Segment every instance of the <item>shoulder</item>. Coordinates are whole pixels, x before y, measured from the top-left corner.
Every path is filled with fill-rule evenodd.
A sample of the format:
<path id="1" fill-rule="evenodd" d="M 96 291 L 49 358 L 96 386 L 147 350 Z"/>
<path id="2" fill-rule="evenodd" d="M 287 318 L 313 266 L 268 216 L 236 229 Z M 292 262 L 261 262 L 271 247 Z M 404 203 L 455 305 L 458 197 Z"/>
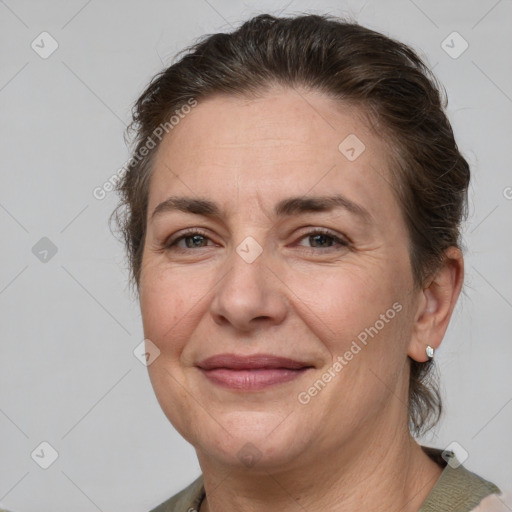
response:
<path id="1" fill-rule="evenodd" d="M 201 475 L 187 487 L 150 511 L 151 512 L 197 512 L 204 495 L 203 479 Z"/>
<path id="2" fill-rule="evenodd" d="M 468 470 L 458 460 L 453 451 L 422 447 L 427 454 L 444 468 L 438 480 L 420 509 L 420 512 L 447 512 L 455 510 L 462 512 L 471 512 L 484 501 L 483 500 L 491 495 L 495 495 L 502 492 L 495 484 Z M 479 512 L 487 512 L 487 509 L 475 509 Z"/>
<path id="3" fill-rule="evenodd" d="M 474 508 L 472 512 L 507 512 L 512 510 L 512 490 L 505 490 L 498 494 L 493 494 L 488 496 L 484 498 L 476 508 Z"/>

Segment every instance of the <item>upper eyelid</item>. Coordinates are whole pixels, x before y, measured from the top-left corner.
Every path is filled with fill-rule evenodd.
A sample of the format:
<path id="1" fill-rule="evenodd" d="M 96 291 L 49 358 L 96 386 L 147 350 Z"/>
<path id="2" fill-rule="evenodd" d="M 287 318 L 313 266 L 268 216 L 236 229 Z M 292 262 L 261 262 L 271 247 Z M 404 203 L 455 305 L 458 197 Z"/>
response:
<path id="1" fill-rule="evenodd" d="M 211 239 L 208 233 L 204 229 L 200 228 L 189 228 L 180 233 L 176 234 L 176 233 L 169 236 L 164 240 L 164 244 L 168 245 L 168 244 L 177 242 L 185 238 L 198 234 L 206 238 Z"/>

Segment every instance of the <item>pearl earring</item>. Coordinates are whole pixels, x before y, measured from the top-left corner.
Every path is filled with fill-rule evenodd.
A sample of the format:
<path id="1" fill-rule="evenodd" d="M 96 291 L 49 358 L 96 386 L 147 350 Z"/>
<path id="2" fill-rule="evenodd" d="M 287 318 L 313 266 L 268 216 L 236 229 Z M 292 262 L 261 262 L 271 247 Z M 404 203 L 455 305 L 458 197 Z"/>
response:
<path id="1" fill-rule="evenodd" d="M 426 354 L 430 361 L 434 356 L 434 348 L 429 345 L 426 348 Z"/>

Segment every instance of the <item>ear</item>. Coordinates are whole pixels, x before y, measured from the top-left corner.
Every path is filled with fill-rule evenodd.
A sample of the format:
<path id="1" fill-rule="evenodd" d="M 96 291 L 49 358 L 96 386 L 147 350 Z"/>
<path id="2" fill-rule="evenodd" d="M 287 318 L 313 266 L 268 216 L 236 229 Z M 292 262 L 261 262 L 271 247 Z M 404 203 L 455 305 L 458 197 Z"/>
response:
<path id="1" fill-rule="evenodd" d="M 427 287 L 420 291 L 412 338 L 409 345 L 408 355 L 413 359 L 419 362 L 426 362 L 428 358 L 425 350 L 428 345 L 435 349 L 439 347 L 447 329 L 454 308 L 463 284 L 464 274 L 464 262 L 462 252 L 457 247 L 449 247 L 445 252 L 444 263 L 434 276 Z"/>

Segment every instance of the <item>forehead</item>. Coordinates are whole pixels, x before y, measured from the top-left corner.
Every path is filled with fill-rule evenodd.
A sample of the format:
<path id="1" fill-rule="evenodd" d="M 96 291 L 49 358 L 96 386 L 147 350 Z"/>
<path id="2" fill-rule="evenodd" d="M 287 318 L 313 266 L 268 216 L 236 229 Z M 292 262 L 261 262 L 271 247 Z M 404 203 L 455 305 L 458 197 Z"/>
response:
<path id="1" fill-rule="evenodd" d="M 368 205 L 368 209 L 378 210 L 377 202 L 384 206 L 395 201 L 390 184 L 387 144 L 369 126 L 361 111 L 355 107 L 338 102 L 318 92 L 283 89 L 268 92 L 257 98 L 217 95 L 201 101 L 163 138 L 156 155 L 150 189 L 149 212 L 168 195 L 178 193 L 204 196 L 208 194 L 228 203 L 236 188 L 236 197 L 258 195 L 268 201 L 277 202 L 282 195 L 305 195 L 310 191 L 323 194 L 339 191 Z"/>
<path id="2" fill-rule="evenodd" d="M 218 149 L 253 148 L 256 152 L 261 148 L 279 147 L 284 148 L 288 145 L 310 146 L 309 150 L 327 151 L 337 153 L 340 138 L 352 133 L 375 144 L 368 139 L 374 135 L 369 128 L 362 111 L 355 106 L 337 101 L 317 91 L 308 91 L 297 89 L 269 89 L 256 97 L 238 96 L 218 94 L 198 102 L 198 106 L 180 120 L 178 124 L 160 146 L 183 146 L 191 149 L 192 144 L 204 148 L 211 145 Z"/>

